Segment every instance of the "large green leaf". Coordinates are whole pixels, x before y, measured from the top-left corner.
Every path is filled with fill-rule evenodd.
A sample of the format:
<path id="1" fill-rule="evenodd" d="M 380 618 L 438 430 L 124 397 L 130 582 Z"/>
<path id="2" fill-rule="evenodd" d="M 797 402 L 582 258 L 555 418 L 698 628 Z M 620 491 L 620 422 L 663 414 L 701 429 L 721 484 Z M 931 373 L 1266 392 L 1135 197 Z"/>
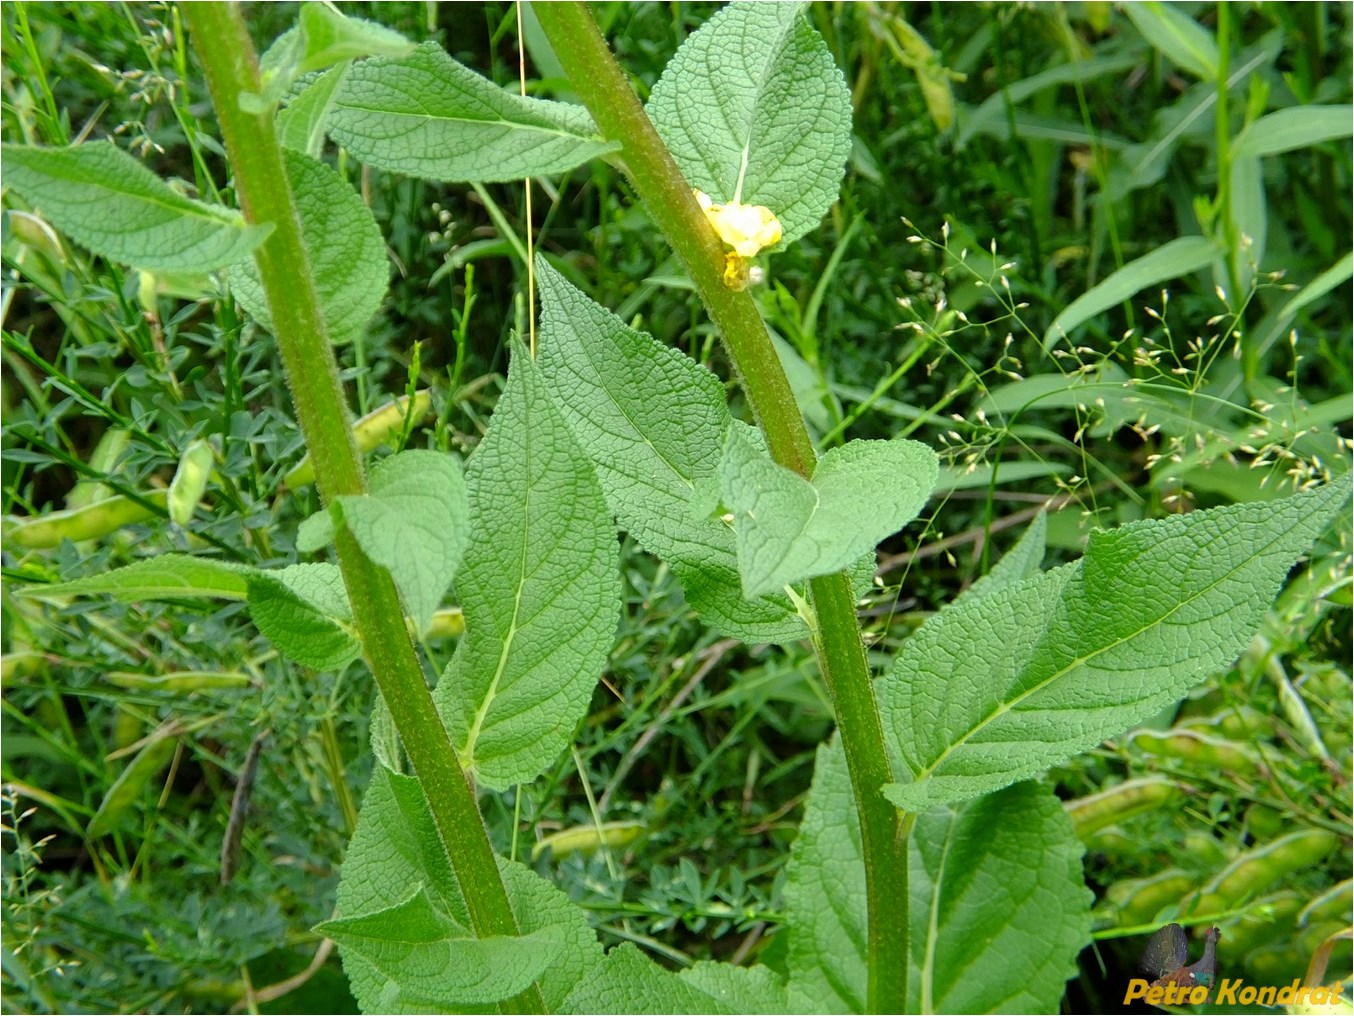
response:
<path id="1" fill-rule="evenodd" d="M 876 684 L 886 738 L 900 783 L 885 787 L 886 796 L 909 812 L 990 792 L 1038 773 L 1134 725 L 1180 697 L 1202 677 L 1230 664 L 1249 641 L 1292 564 L 1321 532 L 1349 496 L 1347 486 L 1336 484 L 1278 501 L 1230 506 L 1094 532 L 1081 561 L 958 603 L 933 617 L 903 646 L 890 673 Z"/>
<path id="2" fill-rule="evenodd" d="M 1236 138 L 1232 150 L 1233 158 L 1261 157 L 1307 147 L 1326 141 L 1349 136 L 1354 128 L 1354 106 L 1315 104 L 1282 109 L 1261 117 L 1244 129 Z"/>
<path id="3" fill-rule="evenodd" d="M 289 149 L 284 151 L 287 174 L 296 201 L 302 234 L 328 336 L 336 344 L 356 339 L 383 302 L 388 286 L 389 267 L 384 242 L 371 211 L 350 185 L 333 169 L 303 153 Z M 272 329 L 271 316 L 253 257 L 232 264 L 230 278 L 232 292 L 249 313 L 266 328 Z"/>
<path id="4" fill-rule="evenodd" d="M 767 206 L 779 219 L 787 243 L 814 229 L 836 198 L 851 145 L 850 92 L 823 39 L 802 16 L 803 3 L 734 2 L 722 9 L 683 43 L 652 90 L 646 110 L 690 183 L 717 201 Z"/>
<path id="5" fill-rule="evenodd" d="M 681 352 L 629 327 L 569 284 L 542 260 L 537 261 L 537 277 L 541 295 L 540 370 L 578 441 L 593 462 L 609 506 L 619 523 L 647 550 L 670 563 L 693 607 L 720 631 L 748 641 L 786 642 L 807 636 L 806 627 L 785 595 L 743 599 L 732 532 L 715 514 L 722 438 L 732 424 L 719 379 Z"/>
<path id="6" fill-rule="evenodd" d="M 1081 846 L 1059 801 L 1047 789 L 1024 783 L 979 800 L 919 814 L 909 840 L 910 962 L 907 1011 L 920 1013 L 1057 1012 L 1066 979 L 1076 973 L 1076 955 L 1089 939 L 1091 895 L 1082 883 Z M 837 739 L 821 748 L 798 840 L 792 850 L 784 893 L 791 1011 L 825 1013 L 866 1012 L 867 899 L 861 835 L 844 754 Z"/>
<path id="7" fill-rule="evenodd" d="M 934 452 L 920 443 L 909 441 L 853 441 L 822 456 L 810 481 L 779 465 L 745 438 L 740 430 L 731 428 L 725 440 L 721 470 L 724 501 L 734 515 L 737 557 L 745 595 L 754 596 L 768 594 L 789 584 L 844 569 L 915 517 L 934 488 L 939 466 Z"/>
<path id="8" fill-rule="evenodd" d="M 364 932 L 364 941 L 338 939 L 344 964 L 355 997 L 365 1012 L 427 1012 L 432 1007 L 427 992 L 438 988 L 438 981 L 476 984 L 479 997 L 515 995 L 521 982 L 514 974 L 531 969 L 550 1011 L 561 1011 L 566 996 L 602 959 L 602 950 L 583 913 L 565 894 L 520 864 L 500 859 L 500 870 L 523 938 L 488 940 L 496 945 L 447 948 L 440 953 L 434 943 L 463 942 L 471 936 L 468 913 L 418 781 L 377 766 L 341 871 L 335 927 Z M 424 897 L 422 925 L 429 933 L 425 955 L 401 957 L 399 943 L 410 941 L 411 933 L 389 918 L 418 894 Z M 483 965 L 488 950 L 503 950 L 512 970 Z M 438 1011 L 483 1011 L 479 1005 L 457 1005 L 443 994 Z M 534 943 L 546 956 L 528 962 L 521 943 Z"/>
<path id="9" fill-rule="evenodd" d="M 329 127 L 332 137 L 356 157 L 380 168 L 417 177 L 445 181 L 490 182 L 563 172 L 617 148 L 599 137 L 591 118 L 582 107 L 512 94 L 453 60 L 436 43 L 429 42 L 402 59 L 376 58 L 356 63 L 349 71 L 330 112 Z"/>
<path id="10" fill-rule="evenodd" d="M 1125 12 L 1145 38 L 1153 47 L 1179 67 L 1206 81 L 1215 80 L 1218 72 L 1219 54 L 1217 43 L 1209 31 L 1174 4 L 1151 0 L 1147 2 L 1124 5 Z"/>
<path id="11" fill-rule="evenodd" d="M 247 566 L 211 559 L 179 554 L 166 554 L 134 563 L 125 567 L 63 583 L 26 586 L 19 590 L 21 595 L 46 598 L 53 597 L 107 595 L 124 602 L 160 599 L 186 599 L 206 597 L 242 600 L 247 596 L 247 577 L 257 571 Z"/>
<path id="12" fill-rule="evenodd" d="M 457 459 L 453 455 L 427 450 L 407 450 L 381 461 L 372 471 L 367 495 L 337 498 L 344 522 L 369 558 L 390 572 L 417 632 L 423 633 L 451 582 L 462 557 L 468 537 L 468 495 Z"/>
<path id="13" fill-rule="evenodd" d="M 520 343 L 515 343 L 509 378 L 488 431 L 466 467 L 470 498 L 470 539 L 456 583 L 467 631 L 437 688 L 437 702 L 464 763 L 483 782 L 497 789 L 536 778 L 566 748 L 583 716 L 614 639 L 620 600 L 617 532 L 590 463 L 554 405 L 535 365 Z"/>
<path id="14" fill-rule="evenodd" d="M 7 144 L 0 147 L 4 164 L 5 186 L 14 189 L 56 226 L 81 245 L 110 260 L 154 271 L 191 273 L 211 271 L 241 259 L 266 237 L 272 225 L 248 226 L 239 212 L 191 200 L 173 189 L 139 161 L 110 143 L 92 143 L 66 148 L 42 148 Z"/>

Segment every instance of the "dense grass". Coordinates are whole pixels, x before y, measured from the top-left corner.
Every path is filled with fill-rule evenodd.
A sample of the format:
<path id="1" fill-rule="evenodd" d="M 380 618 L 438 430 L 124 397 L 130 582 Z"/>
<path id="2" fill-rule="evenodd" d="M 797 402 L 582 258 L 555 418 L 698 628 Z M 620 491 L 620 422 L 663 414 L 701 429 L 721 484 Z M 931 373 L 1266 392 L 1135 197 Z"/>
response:
<path id="1" fill-rule="evenodd" d="M 1243 210 L 1267 238 L 1258 265 L 1238 238 L 1240 289 L 1206 271 L 1148 288 L 1044 349 L 1045 330 L 1064 307 L 1137 257 L 1199 230 L 1219 192 L 1216 88 L 1173 67 L 1123 13 L 1104 6 L 834 4 L 811 9 L 853 91 L 856 139 L 839 202 L 817 232 L 770 261 L 758 294 L 817 439 L 911 435 L 941 450 L 948 470 L 922 521 L 885 544 L 866 629 L 881 654 L 992 563 L 1043 505 L 1058 553 L 1075 555 L 1089 526 L 1273 496 L 1314 477 L 1348 478 L 1351 351 L 1349 276 L 1287 317 L 1286 303 L 1349 253 L 1351 158 L 1347 137 L 1263 159 L 1263 193 Z M 15 595 L 22 585 L 89 575 L 155 551 L 181 550 L 261 563 L 292 562 L 295 526 L 317 507 L 314 492 L 279 486 L 303 451 L 271 337 L 246 319 L 215 280 L 140 277 L 74 248 L 7 195 L 3 255 L 3 511 L 28 516 L 165 484 L 191 440 L 209 436 L 220 452 L 216 478 L 188 528 L 157 518 L 98 541 L 4 555 L 4 983 L 6 1011 L 224 1011 L 311 962 L 369 770 L 373 691 L 362 667 L 321 675 L 282 662 L 237 605 L 48 603 Z M 734 645 L 702 629 L 667 570 L 627 544 L 623 628 L 573 755 L 535 784 L 481 802 L 500 849 L 531 861 L 587 907 L 606 942 L 630 940 L 677 964 L 704 957 L 775 960 L 779 875 L 831 712 L 810 651 Z M 1202 885 L 1244 853 L 1292 831 L 1329 830 L 1327 847 L 1255 889 L 1223 936 L 1223 965 L 1265 984 L 1299 977 L 1332 921 L 1301 910 L 1349 873 L 1350 631 L 1348 541 L 1334 537 L 1294 579 L 1249 655 L 1151 727 L 1198 726 L 1240 754 L 1152 754 L 1129 736 L 1050 776 L 1070 800 L 1146 773 L 1166 773 L 1186 788 L 1176 809 L 1129 817 L 1089 838 L 1086 875 L 1102 895 L 1101 946 L 1087 953 L 1072 1008 L 1113 1009 L 1139 938 L 1120 939 L 1133 881 L 1178 868 L 1181 884 Z M 394 265 L 389 302 L 361 341 L 340 351 L 354 413 L 364 413 L 416 383 L 434 389 L 438 417 L 408 436 L 410 445 L 471 450 L 499 392 L 509 333 L 525 326 L 522 186 L 443 187 L 368 171 L 338 152 L 337 163 L 376 212 Z M 171 5 L 7 4 L 3 11 L 3 139 L 50 144 L 113 135 L 159 172 L 231 201 L 208 101 Z M 596 300 L 729 376 L 715 334 L 618 171 L 600 163 L 536 186 L 536 245 Z M 1230 66 L 1251 69 L 1229 96 L 1228 136 L 1272 108 L 1350 102 L 1350 24 L 1345 5 L 1261 3 L 1230 11 Z M 417 38 L 436 37 L 457 57 L 507 86 L 517 80 L 516 18 L 511 5 L 344 4 Z M 606 5 L 599 16 L 642 95 L 714 4 Z M 139 792 L 114 836 L 89 839 L 84 829 L 145 737 L 169 724 L 180 738 L 172 762 Z M 219 856 L 237 774 L 252 740 L 268 729 L 238 876 L 222 887 Z M 540 837 L 600 820 L 629 823 L 643 834 L 608 852 L 532 856 Z M 342 1011 L 351 1004 L 336 957 L 299 987 L 258 1011 Z M 184 672 L 239 674 L 237 687 L 173 692 L 118 676 Z M 265 45 L 291 22 L 294 6 L 251 5 L 256 41 Z M 936 50 L 920 72 L 904 63 L 898 21 L 906 17 Z M 959 112 L 942 131 L 925 90 L 946 77 Z M 529 32 L 537 93 L 568 96 Z M 1021 82 L 1071 64 L 1084 70 L 1026 96 Z M 450 657 L 452 637 L 425 646 L 433 673 Z M 1180 8 L 1216 30 L 1213 4 Z M 1349 970 L 1347 944 L 1330 970 Z"/>

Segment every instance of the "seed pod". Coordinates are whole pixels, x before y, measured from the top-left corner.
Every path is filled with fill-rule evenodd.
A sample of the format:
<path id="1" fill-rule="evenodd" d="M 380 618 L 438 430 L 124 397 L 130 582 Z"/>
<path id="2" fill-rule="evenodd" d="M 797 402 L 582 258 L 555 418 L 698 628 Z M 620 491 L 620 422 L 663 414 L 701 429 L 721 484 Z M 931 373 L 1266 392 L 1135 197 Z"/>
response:
<path id="1" fill-rule="evenodd" d="M 188 525 L 198 504 L 206 490 L 214 459 L 213 449 L 206 439 L 200 438 L 191 442 L 183 452 L 177 470 L 169 488 L 167 503 L 170 518 L 177 525 L 184 528 Z"/>
<path id="2" fill-rule="evenodd" d="M 425 418 L 431 410 L 431 392 L 425 389 L 414 394 L 412 410 L 408 408 L 410 397 L 406 395 L 380 406 L 357 421 L 353 428 L 354 441 L 359 452 L 364 454 L 378 447 L 400 431 L 408 415 L 417 421 Z M 283 479 L 283 486 L 293 490 L 311 484 L 315 480 L 313 463 L 308 453 Z"/>
<path id="3" fill-rule="evenodd" d="M 1343 919 L 1348 924 L 1348 918 L 1354 903 L 1354 881 L 1347 879 L 1322 893 L 1304 907 L 1298 917 L 1298 924 L 1303 927 L 1310 923 L 1331 919 Z"/>
<path id="4" fill-rule="evenodd" d="M 111 427 L 104 431 L 89 458 L 89 467 L 101 474 L 110 474 L 114 472 L 122 455 L 130 444 L 131 432 L 123 428 Z M 77 482 L 65 499 L 66 508 L 71 509 L 79 508 L 114 495 L 106 485 L 95 479 L 87 477 Z"/>
<path id="5" fill-rule="evenodd" d="M 116 709 L 113 720 L 110 742 L 116 750 L 121 751 L 129 748 L 141 740 L 145 733 L 145 723 L 142 718 L 120 703 Z"/>
<path id="6" fill-rule="evenodd" d="M 139 797 L 145 786 L 169 761 L 178 743 L 177 728 L 165 729 L 152 739 L 130 762 L 108 790 L 86 829 L 87 836 L 91 839 L 113 832 L 126 812 Z"/>
<path id="7" fill-rule="evenodd" d="M 3 654 L 0 658 L 0 688 L 8 689 L 21 678 L 43 673 L 47 666 L 46 655 L 35 651 L 25 650 Z"/>
<path id="8" fill-rule="evenodd" d="M 247 687 L 250 683 L 249 676 L 240 672 L 197 671 L 171 672 L 160 675 L 151 675 L 132 672 L 112 671 L 104 674 L 104 679 L 110 683 L 125 688 L 143 690 L 157 690 L 178 693 L 186 693 L 214 689 Z"/>
<path id="9" fill-rule="evenodd" d="M 424 637 L 430 639 L 434 638 L 457 637 L 464 634 L 465 626 L 464 617 L 461 608 L 445 608 L 435 611 Z"/>
<path id="10" fill-rule="evenodd" d="M 1153 776 L 1125 781 L 1104 791 L 1064 803 L 1065 811 L 1072 820 L 1078 837 L 1084 839 L 1091 833 L 1129 817 L 1149 811 L 1167 807 L 1181 796 L 1181 788 L 1176 782 L 1162 777 Z"/>
<path id="11" fill-rule="evenodd" d="M 1193 830 L 1185 835 L 1182 842 L 1185 854 L 1194 860 L 1198 867 L 1208 870 L 1216 870 L 1227 864 L 1231 858 L 1217 838 L 1210 833 L 1203 830 Z"/>
<path id="12" fill-rule="evenodd" d="M 1193 730 L 1176 728 L 1164 734 L 1141 729 L 1132 736 L 1131 743 L 1150 755 L 1176 758 L 1200 765 L 1246 775 L 1258 773 L 1261 764 L 1259 758 L 1249 749 L 1233 742 L 1207 736 Z"/>
<path id="13" fill-rule="evenodd" d="M 1221 902 L 1221 909 L 1231 908 L 1247 897 L 1263 891 L 1296 871 L 1319 862 L 1337 845 L 1339 839 L 1334 832 L 1309 828 L 1292 833 L 1240 855 L 1205 887 L 1204 897 L 1214 897 Z"/>
<path id="14" fill-rule="evenodd" d="M 221 852 L 220 883 L 225 886 L 231 882 L 238 869 L 243 833 L 263 745 L 271 731 L 265 730 L 257 734 L 249 748 L 237 782 Z"/>
<path id="15" fill-rule="evenodd" d="M 1179 904 L 1195 885 L 1194 878 L 1180 868 L 1170 868 L 1149 877 L 1116 882 L 1106 890 L 1103 912 L 1106 917 L 1113 917 L 1113 923 L 1122 926 L 1137 926 L 1151 923 L 1163 908 Z"/>
<path id="16" fill-rule="evenodd" d="M 23 549 L 49 549 L 57 547 L 66 539 L 76 542 L 100 538 L 126 526 L 150 519 L 158 514 L 153 508 L 121 496 L 115 496 L 75 509 L 20 519 L 6 517 L 3 534 L 5 542 Z M 163 508 L 166 503 L 166 492 L 161 490 L 143 493 L 144 500 L 153 506 Z"/>
<path id="17" fill-rule="evenodd" d="M 1263 898 L 1248 904 L 1247 911 L 1224 929 L 1220 951 L 1226 959 L 1240 963 L 1251 950 L 1287 936 L 1302 905 L 1302 898 L 1294 891 L 1284 891 Z"/>
<path id="18" fill-rule="evenodd" d="M 536 843 L 532 850 L 532 861 L 537 860 L 548 848 L 557 859 L 579 852 L 588 856 L 603 846 L 611 849 L 621 849 L 640 837 L 646 829 L 645 823 L 635 821 L 617 821 L 594 825 L 582 825 L 563 830 L 545 837 Z"/>

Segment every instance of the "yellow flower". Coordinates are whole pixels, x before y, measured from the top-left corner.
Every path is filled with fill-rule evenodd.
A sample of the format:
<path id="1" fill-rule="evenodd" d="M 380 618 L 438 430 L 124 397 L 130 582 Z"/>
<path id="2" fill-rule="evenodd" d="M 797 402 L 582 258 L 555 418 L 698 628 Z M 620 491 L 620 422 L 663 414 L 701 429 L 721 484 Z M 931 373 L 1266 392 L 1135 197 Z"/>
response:
<path id="1" fill-rule="evenodd" d="M 697 189 L 695 194 L 699 204 L 719 236 L 739 256 L 745 258 L 754 256 L 762 249 L 778 243 L 782 237 L 782 228 L 777 218 L 767 206 L 745 204 L 734 202 L 723 204 L 715 203 L 705 194 Z"/>

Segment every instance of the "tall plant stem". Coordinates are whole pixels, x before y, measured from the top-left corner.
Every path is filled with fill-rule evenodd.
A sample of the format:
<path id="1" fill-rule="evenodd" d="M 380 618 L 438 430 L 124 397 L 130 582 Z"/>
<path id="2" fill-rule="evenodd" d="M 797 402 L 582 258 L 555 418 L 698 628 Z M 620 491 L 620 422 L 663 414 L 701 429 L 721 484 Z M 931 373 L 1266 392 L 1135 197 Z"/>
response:
<path id="1" fill-rule="evenodd" d="M 336 364 L 319 305 L 271 113 L 252 114 L 240 109 L 239 95 L 260 90 L 256 55 L 240 11 L 231 3 L 193 3 L 183 8 L 209 87 L 233 172 L 238 198 L 249 222 L 273 225 L 274 229 L 254 253 L 299 421 L 315 470 L 317 487 L 324 502 L 366 491 L 363 470 L 353 440 Z M 365 654 L 418 776 L 478 936 L 515 936 L 519 932 L 476 801 L 474 786 L 459 763 L 438 714 L 405 626 L 397 593 L 389 574 L 373 564 L 341 526 L 335 540 L 339 564 Z M 545 1012 L 540 993 L 535 987 L 504 1006 L 515 1012 Z"/>
<path id="2" fill-rule="evenodd" d="M 816 462 L 813 447 L 760 313 L 749 294 L 729 289 L 723 282 L 724 250 L 681 172 L 638 101 L 584 3 L 571 1 L 536 5 L 537 16 L 570 81 L 606 137 L 620 142 L 626 173 L 646 206 L 685 266 L 721 335 L 776 461 L 804 476 L 811 476 Z M 898 811 L 883 798 L 879 788 L 892 780 L 849 580 L 841 573 L 809 582 L 818 622 L 817 653 L 832 699 L 847 758 L 862 828 L 869 903 L 869 1008 L 876 1012 L 902 1012 L 906 1006 L 908 901 L 906 849 Z"/>

